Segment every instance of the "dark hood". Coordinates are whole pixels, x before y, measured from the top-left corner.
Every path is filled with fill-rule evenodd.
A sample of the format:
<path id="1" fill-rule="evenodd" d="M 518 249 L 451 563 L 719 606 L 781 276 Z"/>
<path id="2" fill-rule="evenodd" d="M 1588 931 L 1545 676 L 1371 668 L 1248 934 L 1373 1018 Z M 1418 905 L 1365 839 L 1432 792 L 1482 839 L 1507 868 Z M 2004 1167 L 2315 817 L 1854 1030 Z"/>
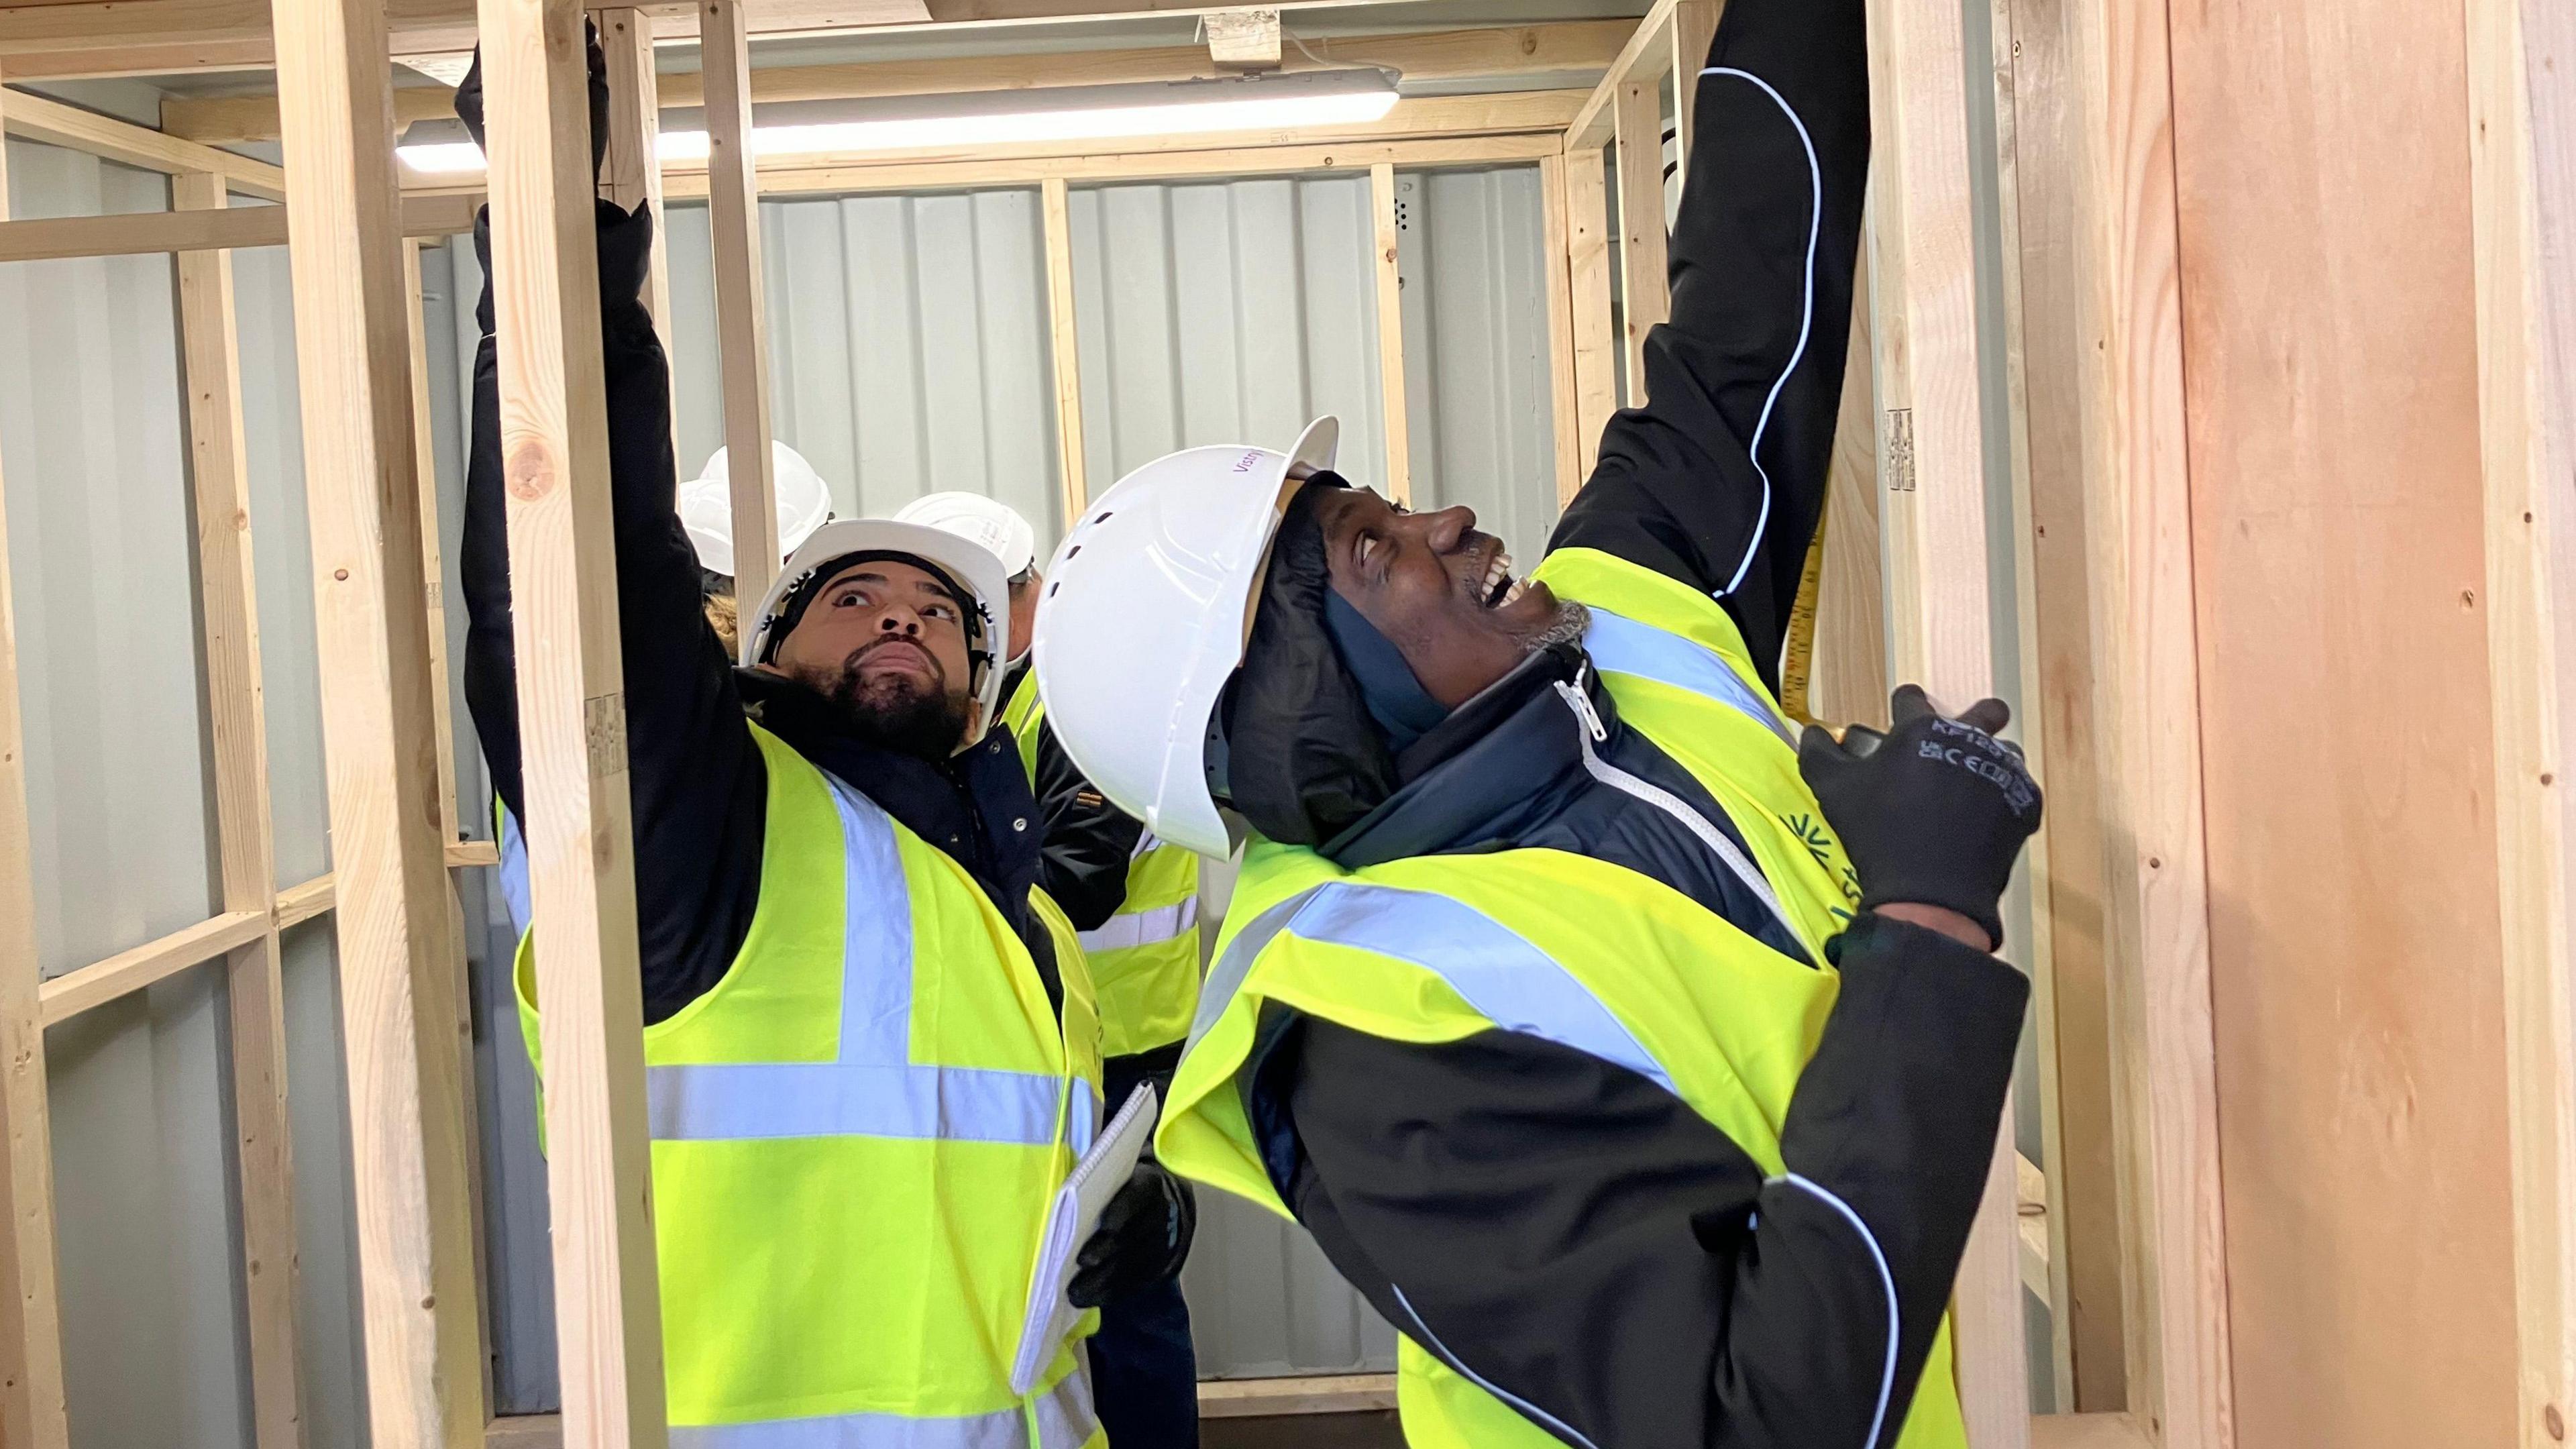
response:
<path id="1" fill-rule="evenodd" d="M 1319 474 L 1318 482 L 1293 495 L 1274 540 L 1243 662 L 1220 704 L 1210 758 L 1213 792 L 1271 840 L 1313 847 L 1333 839 L 1391 796 L 1399 783 L 1395 760 L 1354 676 L 1337 652 L 1325 622 L 1328 575 L 1327 555 L 1315 508 L 1318 486 L 1343 486 L 1337 478 Z"/>

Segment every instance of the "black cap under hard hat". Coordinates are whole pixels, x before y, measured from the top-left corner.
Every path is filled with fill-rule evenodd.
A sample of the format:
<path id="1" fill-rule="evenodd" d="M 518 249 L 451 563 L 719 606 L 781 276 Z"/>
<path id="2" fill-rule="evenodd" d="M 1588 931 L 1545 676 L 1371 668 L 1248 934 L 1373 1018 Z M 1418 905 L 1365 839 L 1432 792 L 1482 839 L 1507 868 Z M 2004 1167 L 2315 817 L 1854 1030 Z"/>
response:
<path id="1" fill-rule="evenodd" d="M 897 550 L 863 550 L 835 557 L 810 571 L 778 609 L 777 621 L 765 640 L 760 663 L 774 657 L 781 643 L 793 633 L 802 616 L 828 584 L 850 568 L 872 561 L 894 561 L 922 570 L 958 605 L 962 619 L 966 621 L 970 662 L 990 659 L 990 651 L 983 648 L 984 616 L 973 595 L 947 569 L 919 555 Z"/>

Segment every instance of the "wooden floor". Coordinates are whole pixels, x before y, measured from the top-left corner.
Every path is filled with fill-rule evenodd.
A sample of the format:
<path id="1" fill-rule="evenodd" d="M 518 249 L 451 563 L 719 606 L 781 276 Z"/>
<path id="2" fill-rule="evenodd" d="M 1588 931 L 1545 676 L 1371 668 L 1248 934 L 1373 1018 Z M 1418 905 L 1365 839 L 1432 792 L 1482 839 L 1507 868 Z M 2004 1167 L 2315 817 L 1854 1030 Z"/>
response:
<path id="1" fill-rule="evenodd" d="M 1201 1449 L 1403 1449 L 1404 1442 L 1393 1410 L 1365 1412 L 1252 1417 L 1209 1418 L 1202 1421 Z"/>

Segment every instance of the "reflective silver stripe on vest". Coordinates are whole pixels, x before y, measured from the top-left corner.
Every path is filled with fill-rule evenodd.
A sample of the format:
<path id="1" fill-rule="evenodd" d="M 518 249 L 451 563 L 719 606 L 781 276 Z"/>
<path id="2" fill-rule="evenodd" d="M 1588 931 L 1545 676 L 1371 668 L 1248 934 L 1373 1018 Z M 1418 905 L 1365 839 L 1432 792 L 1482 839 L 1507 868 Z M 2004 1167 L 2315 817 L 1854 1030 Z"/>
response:
<path id="1" fill-rule="evenodd" d="M 1713 700 L 1746 714 L 1795 748 L 1796 740 L 1775 710 L 1712 650 L 1683 636 L 1633 620 L 1594 606 L 1583 642 L 1597 669 L 1654 680 Z"/>
<path id="2" fill-rule="evenodd" d="M 1221 1015 L 1264 947 L 1283 929 L 1303 940 L 1363 949 L 1409 962 L 1437 974 L 1467 1003 L 1498 1026 L 1565 1045 L 1633 1071 L 1680 1095 L 1665 1069 L 1581 980 L 1510 928 L 1456 899 L 1433 893 L 1342 881 L 1319 886 L 1270 908 L 1237 935 L 1211 970 L 1191 1044 Z"/>
<path id="3" fill-rule="evenodd" d="M 1061 1082 L 1053 1075 L 915 1064 L 910 1059 L 913 967 L 911 906 L 892 822 L 874 803 L 827 775 L 843 828 L 846 860 L 845 952 L 838 1056 L 834 1062 L 738 1063 L 651 1066 L 646 1073 L 650 1135 L 659 1141 L 839 1136 L 966 1140 L 1045 1146 L 1055 1140 Z M 1096 1129 L 1099 1106 L 1087 1090 L 1076 1094 L 1067 1128 L 1075 1152 L 1085 1149 Z"/>
<path id="4" fill-rule="evenodd" d="M 1018 1406 L 974 1416 L 917 1418 L 885 1413 L 860 1413 L 710 1426 L 670 1426 L 670 1449 L 1077 1449 L 1094 1434 L 1097 1423 L 1086 1372 L 1077 1369 L 1035 1402 L 1038 1436 L 1032 1446 L 1027 1430 L 1028 1415 Z"/>
<path id="5" fill-rule="evenodd" d="M 533 915 L 528 856 L 524 839 L 515 816 L 504 807 L 498 811 L 497 869 L 506 912 L 514 939 L 525 935 Z"/>
<path id="6" fill-rule="evenodd" d="M 1195 929 L 1198 922 L 1198 901 L 1194 895 L 1182 901 L 1168 906 L 1117 914 L 1097 928 L 1079 933 L 1079 939 L 1087 952 L 1103 952 L 1156 944 L 1173 939 Z"/>

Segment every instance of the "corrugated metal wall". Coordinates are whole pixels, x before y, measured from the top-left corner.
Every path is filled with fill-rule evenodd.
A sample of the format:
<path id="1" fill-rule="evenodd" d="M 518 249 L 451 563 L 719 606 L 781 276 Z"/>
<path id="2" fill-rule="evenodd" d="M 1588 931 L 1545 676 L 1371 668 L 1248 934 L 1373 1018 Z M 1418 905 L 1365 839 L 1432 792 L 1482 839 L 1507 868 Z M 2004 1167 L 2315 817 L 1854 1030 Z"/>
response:
<path id="1" fill-rule="evenodd" d="M 1483 530 L 1499 536 L 1524 567 L 1536 566 L 1558 513 L 1545 292 L 1544 219 L 1537 167 L 1521 166 L 1488 170 L 1398 173 L 1399 263 L 1405 324 L 1407 409 L 1411 427 L 1409 455 L 1415 508 L 1469 505 Z"/>
<path id="2" fill-rule="evenodd" d="M 1043 241 L 1037 191 L 1017 189 L 968 193 L 786 200 L 761 205 L 774 431 L 806 456 L 831 485 L 842 516 L 884 515 L 925 492 L 960 489 L 1001 498 L 1033 521 L 1046 552 L 1058 534 L 1055 426 L 1047 344 Z M 723 439 L 708 214 L 703 205 L 674 208 L 669 229 L 681 467 L 692 477 Z"/>
<path id="3" fill-rule="evenodd" d="M 151 256 L 0 266 L 0 401 L 41 963 L 49 977 L 208 917 L 216 905 L 172 264 Z M 243 1445 L 248 1433 L 224 985 L 218 971 L 198 968 L 81 1016 L 47 1034 L 71 1425 L 76 1445 Z M 281 878 L 301 880 L 326 867 L 300 481 L 292 456 L 293 370 L 281 362 L 288 325 L 280 254 L 239 256 L 263 638 Z M 335 965 L 327 925 L 289 933 L 284 966 L 300 1234 L 306 1423 L 315 1445 L 363 1441 Z M 12 208 L 18 217 L 164 209 L 165 181 L 78 154 L 10 141 Z"/>

